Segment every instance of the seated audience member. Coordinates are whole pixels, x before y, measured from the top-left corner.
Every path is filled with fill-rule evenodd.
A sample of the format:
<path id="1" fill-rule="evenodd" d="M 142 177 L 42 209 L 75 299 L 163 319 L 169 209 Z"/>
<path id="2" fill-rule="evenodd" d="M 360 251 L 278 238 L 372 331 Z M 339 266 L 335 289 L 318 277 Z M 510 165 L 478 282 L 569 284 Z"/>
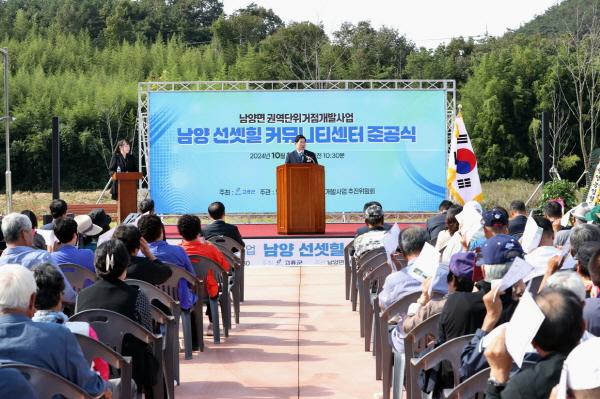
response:
<path id="1" fill-rule="evenodd" d="M 59 249 L 50 254 L 55 264 L 75 264 L 84 267 L 95 273 L 94 264 L 94 253 L 88 249 L 77 249 L 77 243 L 79 237 L 77 233 L 78 226 L 75 220 L 71 218 L 65 217 L 56 221 L 54 227 L 54 233 L 60 244 Z"/>
<path id="2" fill-rule="evenodd" d="M 49 209 L 50 213 L 53 219 L 52 222 L 47 224 L 42 227 L 43 230 L 53 230 L 55 221 L 65 216 L 67 212 L 67 204 L 64 200 L 60 199 L 55 199 L 50 202 Z"/>
<path id="3" fill-rule="evenodd" d="M 130 262 L 127 268 L 127 278 L 140 280 L 155 285 L 163 284 L 172 274 L 170 267 L 162 262 L 151 252 L 148 244 L 141 234 L 138 228 L 133 225 L 120 225 L 115 230 L 113 237 L 123 242 L 127 248 L 130 256 Z M 136 256 L 140 252 L 145 256 Z"/>
<path id="4" fill-rule="evenodd" d="M 570 245 L 570 256 L 576 259 L 580 256 L 579 252 L 583 248 L 581 254 L 582 259 L 591 257 L 592 247 L 588 247 L 586 243 L 595 242 L 600 242 L 600 227 L 592 224 L 584 224 L 572 227 L 569 241 Z M 554 256 L 548 262 L 547 269 L 544 275 L 544 278 L 540 287 L 540 291 L 544 287 L 546 279 L 562 267 L 565 260 L 558 256 Z M 592 288 L 592 284 L 586 262 L 580 260 L 575 263 L 575 269 L 583 280 L 589 293 Z"/>
<path id="5" fill-rule="evenodd" d="M 486 392 L 486 398 L 548 398 L 552 389 L 559 381 L 564 361 L 570 352 L 578 345 L 584 330 L 584 325 L 582 313 L 582 303 L 572 292 L 562 289 L 546 288 L 534 299 L 545 317 L 540 327 L 532 341 L 533 346 L 542 359 L 532 367 L 522 369 L 509 379 L 509 375 L 513 365 L 513 361 L 506 348 L 504 328 L 492 341 L 484 353 L 490 366 L 490 377 Z M 492 313 L 499 313 L 500 304 L 497 300 Z"/>
<path id="6" fill-rule="evenodd" d="M 101 228 L 100 232 L 96 234 L 89 234 L 94 235 L 101 234 L 106 232 L 110 229 L 110 225 L 112 221 L 111 216 L 107 214 L 103 208 L 93 208 L 87 216 L 91 219 L 92 224 Z M 89 222 L 86 221 L 85 224 L 87 226 Z M 96 230 L 93 231 L 96 232 Z"/>
<path id="7" fill-rule="evenodd" d="M 563 210 L 561 204 L 556 201 L 549 201 L 544 205 L 543 212 L 543 216 L 549 220 L 552 224 L 554 232 L 556 233 L 562 229 L 561 220 L 563 214 Z"/>
<path id="8" fill-rule="evenodd" d="M 226 271 L 230 272 L 230 266 L 225 257 L 213 244 L 205 240 L 200 236 L 201 230 L 201 221 L 197 216 L 187 214 L 180 217 L 177 224 L 178 231 L 183 239 L 179 245 L 183 248 L 185 252 L 188 256 L 195 255 L 206 257 L 210 259 L 220 266 Z M 209 270 L 207 278 L 207 292 L 212 299 L 218 295 L 218 285 L 213 272 Z"/>
<path id="9" fill-rule="evenodd" d="M 579 226 L 577 225 L 587 224 L 586 214 L 590 210 L 589 206 L 585 203 L 581 203 L 574 208 L 569 212 L 569 221 L 572 227 Z M 569 240 L 573 229 L 569 227 L 565 227 L 559 231 L 555 234 L 554 245 L 558 247 L 564 246 Z"/>
<path id="10" fill-rule="evenodd" d="M 368 227 L 368 231 L 357 236 L 354 240 L 354 256 L 359 257 L 368 251 L 383 247 L 386 230 L 384 226 L 384 214 L 382 208 L 377 205 L 372 205 L 365 210 L 365 223 Z"/>
<path id="11" fill-rule="evenodd" d="M 0 371 L 0 397 L 5 398 L 34 399 L 38 399 L 38 397 L 30 384 L 19 370 L 10 368 L 2 368 Z"/>
<path id="12" fill-rule="evenodd" d="M 463 207 L 459 205 L 453 205 L 448 208 L 445 214 L 445 230 L 440 231 L 436 239 L 435 249 L 441 253 L 444 251 L 450 240 L 453 236 L 459 229 L 459 224 L 455 216 L 463 211 Z"/>
<path id="13" fill-rule="evenodd" d="M 44 238 L 39 233 L 35 232 L 33 240 L 33 247 L 38 249 L 47 250 L 47 246 Z M 31 222 L 34 232 L 38 227 L 38 223 L 36 215 L 30 210 L 23 210 L 21 213 L 29 218 Z"/>
<path id="14" fill-rule="evenodd" d="M 584 283 L 585 284 L 587 296 L 592 296 L 592 290 L 594 290 L 594 285 L 589 270 L 589 262 L 591 258 L 596 251 L 600 249 L 600 241 L 588 241 L 579 246 L 576 258 L 576 269 L 575 269 Z M 596 293 L 597 296 L 597 290 Z"/>
<path id="15" fill-rule="evenodd" d="M 405 334 L 421 323 L 437 313 L 441 313 L 448 296 L 455 292 L 472 292 L 474 285 L 472 280 L 476 259 L 475 253 L 470 252 L 456 254 L 452 256 L 449 266 L 449 271 L 447 277 L 447 291 L 448 295 L 440 296 L 439 294 L 435 297 L 435 287 L 432 292 L 433 298 L 429 296 L 429 287 L 432 282 L 431 278 L 426 280 L 423 284 L 421 297 L 417 300 L 416 304 L 412 304 L 408 309 L 407 316 L 404 320 L 403 326 Z"/>
<path id="16" fill-rule="evenodd" d="M 406 294 L 420 290 L 422 284 L 408 273 L 421 251 L 428 238 L 427 232 L 423 228 L 411 227 L 403 231 L 401 237 L 401 247 L 407 261 L 407 266 L 403 269 L 392 273 L 386 277 L 382 290 L 379 294 L 379 303 L 381 308 L 384 309 L 391 305 Z"/>
<path id="17" fill-rule="evenodd" d="M 582 257 L 586 257 L 589 259 L 590 255 L 584 247 L 585 244 L 591 242 L 600 242 L 600 227 L 592 224 L 586 224 L 582 225 L 579 225 L 573 228 L 570 239 L 571 251 L 571 255 L 576 258 L 579 258 L 581 249 L 583 248 Z M 593 286 L 590 277 L 587 263 L 578 261 L 576 267 L 577 272 L 583 280 L 586 286 L 586 290 L 589 292 Z"/>
<path id="18" fill-rule="evenodd" d="M 0 256 L 6 248 L 6 242 L 3 234 L 1 228 L 0 229 Z M 0 225 L 1 225 L 3 218 L 2 214 L 1 216 L 0 214 Z"/>
<path id="19" fill-rule="evenodd" d="M 183 239 L 179 245 L 183 248 L 185 252 L 188 256 L 193 255 L 203 256 L 209 258 L 228 272 L 230 271 L 230 266 L 223 254 L 211 243 L 205 240 L 200 236 L 201 230 L 201 221 L 197 216 L 191 215 L 182 215 L 179 219 L 177 225 L 178 231 Z M 211 299 L 217 298 L 219 291 L 219 287 L 213 271 L 209 269 L 206 279 L 206 287 L 208 295 Z M 208 334 L 212 334 L 212 324 L 213 320 L 209 305 L 205 310 L 210 323 L 207 328 Z"/>
<path id="20" fill-rule="evenodd" d="M 365 220 L 365 226 L 363 226 L 359 227 L 356 231 L 355 238 L 369 231 L 369 226 L 367 222 Z M 372 201 L 365 203 L 363 207 L 363 213 L 365 213 L 368 208 L 373 205 L 379 206 L 379 207 L 383 209 L 382 204 L 377 201 Z M 389 223 L 384 223 L 383 226 L 386 231 L 391 229 L 394 225 Z"/>
<path id="21" fill-rule="evenodd" d="M 37 288 L 35 303 L 36 311 L 32 318 L 33 322 L 45 322 L 61 324 L 68 328 L 71 332 L 81 334 L 92 338 L 98 340 L 96 333 L 87 322 L 69 322 L 67 315 L 62 312 L 62 295 L 65 285 L 64 279 L 51 264 L 43 264 L 33 268 L 34 277 L 36 282 Z M 108 380 L 109 376 L 109 366 L 102 358 L 96 358 L 93 363 L 94 369 L 101 375 L 104 380 Z"/>
<path id="22" fill-rule="evenodd" d="M 164 238 L 164 227 L 162 221 L 158 216 L 149 214 L 141 217 L 138 222 L 138 227 L 142 236 L 148 243 L 150 250 L 156 258 L 163 262 L 172 264 L 183 268 L 195 276 L 195 271 L 184 249 L 178 246 L 168 244 Z M 178 286 L 178 294 L 181 308 L 187 310 L 193 307 L 197 300 L 196 296 L 185 281 L 181 279 Z"/>
<path id="23" fill-rule="evenodd" d="M 553 257 L 561 254 L 562 251 L 553 246 L 554 238 L 554 230 L 552 229 L 552 225 L 548 219 L 540 216 L 533 216 L 536 223 L 542 230 L 542 236 L 540 241 L 538 247 L 526 254 L 524 258 L 535 269 L 523 280 L 526 282 L 533 278 L 544 274 L 546 270 L 549 259 Z"/>
<path id="24" fill-rule="evenodd" d="M 600 352 L 600 338 L 596 337 L 581 343 L 571 351 L 564 362 L 563 369 L 563 375 L 561 375 L 561 381 L 564 377 L 565 382 L 564 386 L 558 385 L 553 391 L 549 399 L 556 399 L 561 397 L 558 393 L 558 389 L 566 389 L 562 396 L 571 399 L 595 399 L 600 398 L 600 368 L 595 366 Z"/>
<path id="25" fill-rule="evenodd" d="M 74 218 L 76 219 L 78 226 L 78 232 L 82 237 L 81 247 L 87 249 L 94 251 L 97 248 L 100 236 L 110 230 L 110 223 L 113 221 L 111 217 L 105 213 L 104 209 L 100 208 L 95 208 L 87 215 L 80 215 Z M 87 230 L 91 223 L 93 226 L 93 230 Z"/>
<path id="26" fill-rule="evenodd" d="M 600 248 L 591 256 L 588 266 L 589 271 L 593 285 L 592 293 L 591 297 L 585 300 L 584 312 L 584 316 L 587 331 L 596 336 L 600 336 L 600 296 L 598 292 L 600 288 Z"/>
<path id="27" fill-rule="evenodd" d="M 508 234 L 517 238 L 518 239 L 520 238 L 524 231 L 528 216 L 526 206 L 524 202 L 520 200 L 516 200 L 511 202 L 510 207 L 510 218 L 508 228 Z"/>
<path id="28" fill-rule="evenodd" d="M 439 343 L 467 334 L 473 334 L 481 325 L 486 313 L 483 296 L 491 290 L 491 282 L 496 279 L 500 279 L 506 274 L 516 257 L 524 255 L 521 246 L 511 235 L 496 235 L 486 241 L 482 249 L 483 259 L 482 269 L 484 280 L 477 284 L 479 291 L 475 292 L 455 292 L 448 296 L 440 317 L 438 339 Z M 507 321 L 512 315 L 517 303 L 513 298 L 512 289 L 509 288 L 500 298 L 503 308 L 502 321 Z"/>
<path id="29" fill-rule="evenodd" d="M 37 323 L 30 320 L 35 311 L 36 283 L 32 272 L 20 265 L 6 265 L 0 268 L 0 359 L 11 362 L 24 363 L 40 367 L 60 375 L 80 387 L 93 397 L 104 393 L 108 399 L 112 397 L 111 386 L 92 370 L 73 334 L 66 327 L 52 323 Z"/>
<path id="30" fill-rule="evenodd" d="M 400 270 L 392 273 L 386 277 L 382 290 L 378 296 L 380 308 L 384 310 L 406 295 L 423 289 L 421 282 L 409 274 L 424 245 L 428 239 L 428 235 L 426 229 L 415 227 L 410 227 L 403 231 L 400 238 L 401 243 L 401 248 L 407 260 L 407 266 Z M 403 327 L 403 319 L 405 315 L 400 315 L 396 328 L 391 331 L 390 336 L 393 345 L 396 351 L 400 352 L 404 352 L 404 341 L 405 335 Z"/>
<path id="31" fill-rule="evenodd" d="M 140 202 L 138 206 L 138 210 L 142 215 L 147 214 L 154 214 L 155 212 L 155 204 L 153 200 L 149 198 L 146 198 Z"/>
<path id="32" fill-rule="evenodd" d="M 486 240 L 494 236 L 499 234 L 508 235 L 509 230 L 508 227 L 509 221 L 507 212 L 503 208 L 495 207 L 490 210 L 485 212 L 482 214 L 483 222 L 483 230 Z"/>
<path id="33" fill-rule="evenodd" d="M 43 250 L 35 249 L 32 247 L 33 231 L 30 220 L 27 216 L 16 213 L 10 213 L 3 218 L 1 228 L 7 244 L 7 248 L 2 253 L 0 257 L 0 266 L 8 264 L 19 264 L 29 269 L 43 263 L 49 263 L 56 267 L 62 275 L 62 273 L 48 252 Z M 70 302 L 75 302 L 76 294 L 68 280 L 65 279 L 65 301 Z"/>
<path id="34" fill-rule="evenodd" d="M 492 293 L 490 292 L 483 297 L 487 312 L 481 328 L 477 329 L 474 336 L 464 349 L 461 356 L 460 380 L 463 381 L 473 375 L 489 366 L 484 354 L 483 338 L 490 333 L 496 328 L 505 328 L 497 325 L 499 318 L 499 308 L 493 301 Z M 562 271 L 551 276 L 547 283 L 548 288 L 566 289 L 575 295 L 579 301 L 583 304 L 585 299 L 585 288 L 581 279 L 575 272 L 569 271 Z M 527 352 L 524 359 L 530 361 L 536 362 L 541 359 L 537 352 Z M 582 340 L 590 336 L 585 333 Z"/>
<path id="35" fill-rule="evenodd" d="M 94 263 L 99 279 L 92 285 L 80 291 L 77 301 L 76 313 L 92 309 L 105 309 L 119 313 L 138 323 L 148 330 L 152 331 L 151 305 L 146 295 L 136 287 L 127 285 L 124 281 L 127 275 L 127 267 L 129 263 L 129 254 L 125 245 L 120 240 L 112 239 L 98 246 L 95 255 Z M 132 376 L 137 386 L 147 391 L 156 381 L 160 366 L 152 354 L 148 345 L 134 337 L 126 335 L 123 340 L 122 355 L 132 356 Z"/>
<path id="36" fill-rule="evenodd" d="M 208 213 L 214 221 L 208 225 L 204 225 L 201 234 L 207 239 L 216 236 L 223 236 L 228 237 L 238 242 L 242 247 L 245 245 L 237 226 L 224 222 L 225 214 L 225 206 L 220 202 L 212 202 L 208 208 Z"/>
<path id="37" fill-rule="evenodd" d="M 438 234 L 446 228 L 446 211 L 454 204 L 448 200 L 443 200 L 439 205 L 438 209 L 439 213 L 437 215 L 433 216 L 426 221 L 426 228 L 429 235 L 429 241 L 431 245 L 435 246 L 437 241 Z"/>

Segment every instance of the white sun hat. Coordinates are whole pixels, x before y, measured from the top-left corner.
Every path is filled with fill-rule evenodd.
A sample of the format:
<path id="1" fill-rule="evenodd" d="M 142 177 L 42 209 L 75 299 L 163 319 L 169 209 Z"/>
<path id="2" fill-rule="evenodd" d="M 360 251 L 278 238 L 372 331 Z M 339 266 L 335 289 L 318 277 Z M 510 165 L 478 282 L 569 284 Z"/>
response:
<path id="1" fill-rule="evenodd" d="M 77 233 L 88 236 L 94 236 L 102 232 L 104 230 L 100 226 L 93 224 L 91 217 L 87 215 L 78 215 L 74 218 L 77 224 Z"/>

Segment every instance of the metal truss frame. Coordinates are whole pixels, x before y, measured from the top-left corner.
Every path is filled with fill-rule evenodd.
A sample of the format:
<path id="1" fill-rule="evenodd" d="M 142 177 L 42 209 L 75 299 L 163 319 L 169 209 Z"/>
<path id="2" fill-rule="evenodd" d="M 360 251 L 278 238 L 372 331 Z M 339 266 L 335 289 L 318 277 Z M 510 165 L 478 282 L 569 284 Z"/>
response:
<path id="1" fill-rule="evenodd" d="M 150 153 L 149 142 L 148 101 L 150 92 L 182 92 L 205 91 L 299 91 L 322 90 L 337 90 L 341 91 L 352 90 L 421 90 L 432 91 L 444 90 L 446 94 L 446 127 L 448 135 L 447 148 L 450 136 L 453 131 L 453 126 L 456 115 L 456 80 L 303 80 L 293 80 L 291 81 L 192 81 L 170 82 L 138 82 L 138 112 L 137 116 L 138 124 L 139 158 L 140 171 L 145 175 L 144 180 L 149 186 L 149 157 Z M 341 214 L 344 221 L 346 214 Z"/>

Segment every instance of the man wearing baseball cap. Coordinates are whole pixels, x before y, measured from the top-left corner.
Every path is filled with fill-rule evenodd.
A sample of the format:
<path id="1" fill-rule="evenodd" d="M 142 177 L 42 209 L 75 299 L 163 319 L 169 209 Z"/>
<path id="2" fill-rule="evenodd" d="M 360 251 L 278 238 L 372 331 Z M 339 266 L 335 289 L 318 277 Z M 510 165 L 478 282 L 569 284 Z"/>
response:
<path id="1" fill-rule="evenodd" d="M 404 331 L 407 333 L 422 322 L 431 316 L 441 312 L 449 295 L 441 295 L 436 286 L 433 287 L 430 294 L 430 288 L 433 278 L 428 278 L 423 284 L 422 289 L 422 293 L 417 302 L 410 306 L 403 324 Z M 473 279 L 473 271 L 476 264 L 476 255 L 472 252 L 462 252 L 453 255 L 448 268 L 448 273 L 446 278 L 447 286 L 446 292 L 450 295 L 455 292 L 472 292 L 474 284 Z"/>
<path id="2" fill-rule="evenodd" d="M 490 210 L 483 213 L 484 233 L 486 238 L 488 239 L 498 234 L 508 234 L 508 214 L 502 208 L 495 207 Z"/>
<path id="3" fill-rule="evenodd" d="M 509 269 L 516 256 L 523 256 L 523 251 L 519 243 L 510 235 L 499 234 L 488 239 L 482 247 L 483 261 L 482 271 L 484 280 L 477 283 L 479 291 L 475 292 L 456 292 L 448 297 L 440 318 L 440 333 L 438 340 L 442 342 L 460 336 L 473 333 L 481 326 L 486 313 L 483 296 L 491 290 L 491 280 L 501 279 Z M 504 294 L 499 297 L 503 306 L 501 322 L 508 321 L 512 315 L 517 303 L 512 297 L 512 289 L 509 288 Z"/>

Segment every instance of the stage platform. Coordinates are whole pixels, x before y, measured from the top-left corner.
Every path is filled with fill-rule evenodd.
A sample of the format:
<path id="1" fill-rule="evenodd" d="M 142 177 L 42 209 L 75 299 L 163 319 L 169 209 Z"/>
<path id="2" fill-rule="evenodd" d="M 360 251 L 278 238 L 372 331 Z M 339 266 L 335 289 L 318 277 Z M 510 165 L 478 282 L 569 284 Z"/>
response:
<path id="1" fill-rule="evenodd" d="M 354 237 L 356 230 L 364 225 L 364 223 L 327 223 L 325 234 L 314 234 L 308 235 L 304 234 L 286 235 L 278 235 L 276 224 L 237 224 L 241 234 L 244 238 L 258 239 L 257 238 L 291 237 L 295 238 L 312 237 Z M 165 225 L 166 234 L 168 239 L 175 239 L 180 238 L 176 225 Z M 410 226 L 424 226 L 424 223 L 399 223 L 399 227 L 403 229 Z"/>
<path id="2" fill-rule="evenodd" d="M 246 245 L 246 266 L 303 266 L 344 265 L 344 259 L 343 249 L 353 239 L 358 228 L 365 225 L 362 223 L 328 223 L 324 234 L 307 235 L 303 234 L 293 235 L 278 235 L 276 224 L 241 224 L 237 225 Z M 179 243 L 181 238 L 175 225 L 165 225 L 165 231 L 168 241 L 174 244 Z M 424 223 L 398 223 L 401 229 L 412 226 L 424 227 Z"/>

